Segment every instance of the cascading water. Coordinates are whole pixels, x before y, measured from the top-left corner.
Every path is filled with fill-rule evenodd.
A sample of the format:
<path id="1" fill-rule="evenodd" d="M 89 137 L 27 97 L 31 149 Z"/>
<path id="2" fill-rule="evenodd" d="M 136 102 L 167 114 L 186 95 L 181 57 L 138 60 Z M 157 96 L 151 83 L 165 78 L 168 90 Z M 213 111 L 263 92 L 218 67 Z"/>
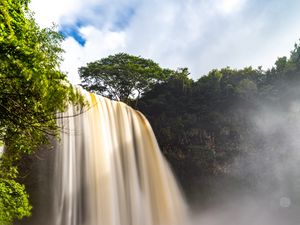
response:
<path id="1" fill-rule="evenodd" d="M 56 225 L 182 225 L 185 219 L 186 207 L 173 175 L 161 153 L 152 130 L 148 122 L 142 114 L 132 109 L 123 103 L 109 100 L 103 97 L 88 93 L 84 93 L 89 105 L 85 112 L 77 116 L 72 116 L 78 113 L 75 107 L 70 107 L 59 122 L 62 129 L 62 136 L 58 146 L 54 153 L 53 165 L 55 169 L 53 180 L 49 183 L 53 198 L 49 198 L 53 207 L 52 212 L 47 215 L 47 224 Z M 40 215 L 48 214 L 44 212 Z"/>

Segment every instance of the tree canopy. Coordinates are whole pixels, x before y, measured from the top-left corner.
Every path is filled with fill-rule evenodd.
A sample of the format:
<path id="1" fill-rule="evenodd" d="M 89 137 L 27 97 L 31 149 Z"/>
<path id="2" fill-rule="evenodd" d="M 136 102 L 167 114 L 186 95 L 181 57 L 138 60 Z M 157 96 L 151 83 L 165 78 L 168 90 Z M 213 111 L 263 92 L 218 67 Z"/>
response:
<path id="1" fill-rule="evenodd" d="M 56 119 L 56 112 L 63 111 L 68 102 L 78 103 L 83 101 L 74 89 L 68 83 L 64 74 L 59 69 L 62 37 L 52 28 L 41 29 L 35 22 L 27 8 L 28 0 L 0 0 L 0 53 L 0 142 L 5 143 L 5 153 L 0 159 L 0 212 L 5 212 L 5 214 L 0 214 L 0 221 L 10 222 L 15 218 L 20 218 L 29 214 L 28 197 L 23 187 L 18 182 L 19 178 L 18 165 L 23 155 L 32 153 L 40 145 L 47 142 L 47 134 L 55 135 L 57 130 Z M 14 194 L 17 198 L 13 198 Z"/>
<path id="2" fill-rule="evenodd" d="M 245 158 L 250 157 L 261 161 L 261 165 L 255 166 L 265 166 L 264 173 L 276 183 L 276 177 L 272 175 L 272 163 L 263 157 L 269 157 L 270 149 L 274 152 L 280 152 L 281 156 L 291 154 L 292 147 L 282 137 L 287 138 L 287 134 L 294 137 L 299 134 L 299 126 L 296 134 L 292 132 L 299 123 L 299 111 L 294 112 L 290 110 L 295 103 L 299 104 L 300 88 L 300 46 L 296 44 L 289 57 L 279 57 L 272 68 L 265 71 L 260 67 L 256 68 L 248 67 L 241 69 L 226 68 L 213 70 L 196 81 L 184 82 L 177 78 L 155 86 L 140 99 L 137 107 L 149 120 L 153 128 L 161 149 L 171 164 L 192 203 L 197 195 L 201 195 L 201 205 L 206 200 L 213 198 L 210 194 L 220 191 L 215 189 L 219 184 L 227 182 L 237 184 L 241 187 L 254 188 L 253 180 L 260 179 L 261 174 L 251 171 L 246 177 L 233 177 L 233 163 L 240 163 L 241 156 Z M 280 112 L 280 120 L 286 121 L 285 126 L 289 126 L 290 131 L 284 134 L 286 127 L 275 126 L 268 130 L 268 134 L 263 134 L 257 129 L 256 117 L 263 115 L 264 120 L 277 114 Z M 273 110 L 262 111 L 266 108 Z"/>
<path id="3" fill-rule="evenodd" d="M 94 62 L 89 63 L 85 66 L 79 69 L 79 74 L 82 81 L 82 86 L 86 89 L 114 100 L 119 100 L 128 103 L 130 98 L 138 98 L 144 93 L 152 89 L 154 85 L 168 79 L 174 71 L 161 68 L 158 64 L 151 60 L 137 56 L 133 56 L 125 53 L 120 53 L 115 55 L 111 55 Z"/>

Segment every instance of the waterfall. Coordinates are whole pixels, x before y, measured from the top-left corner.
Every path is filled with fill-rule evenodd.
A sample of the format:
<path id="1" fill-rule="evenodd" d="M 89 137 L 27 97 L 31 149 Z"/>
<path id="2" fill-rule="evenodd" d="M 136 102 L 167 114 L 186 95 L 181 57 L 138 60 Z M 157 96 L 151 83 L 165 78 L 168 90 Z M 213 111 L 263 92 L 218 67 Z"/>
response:
<path id="1" fill-rule="evenodd" d="M 182 225 L 185 219 L 186 209 L 184 201 L 169 167 L 161 153 L 153 132 L 149 123 L 143 115 L 121 102 L 112 101 L 100 96 L 84 92 L 88 105 L 82 114 L 75 116 L 78 112 L 77 108 L 72 106 L 63 114 L 63 118 L 59 120 L 59 124 L 62 129 L 61 139 L 54 153 L 54 175 L 49 187 L 52 191 L 51 204 L 53 208 L 49 213 L 47 221 L 52 225 Z"/>

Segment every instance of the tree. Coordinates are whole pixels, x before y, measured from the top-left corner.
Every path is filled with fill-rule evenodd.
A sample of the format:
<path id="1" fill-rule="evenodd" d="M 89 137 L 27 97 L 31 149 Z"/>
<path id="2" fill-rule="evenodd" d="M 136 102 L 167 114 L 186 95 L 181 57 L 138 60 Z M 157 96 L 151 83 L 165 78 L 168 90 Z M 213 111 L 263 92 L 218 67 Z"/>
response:
<path id="1" fill-rule="evenodd" d="M 30 207 L 28 204 L 28 197 L 23 186 L 18 183 L 20 180 L 18 168 L 20 161 L 25 154 L 32 154 L 42 143 L 47 143 L 48 135 L 55 135 L 58 129 L 56 123 L 56 112 L 63 111 L 68 102 L 79 103 L 83 101 L 79 95 L 68 83 L 66 79 L 66 75 L 59 70 L 60 54 L 62 51 L 60 45 L 62 38 L 54 29 L 42 29 L 37 26 L 28 9 L 28 0 L 0 0 L 0 53 L 0 142 L 5 143 L 5 152 L 0 159 L 0 212 L 6 212 L 0 214 L 0 224 L 4 223 L 9 223 L 15 218 L 21 218 L 30 214 Z"/>
<path id="2" fill-rule="evenodd" d="M 134 56 L 124 53 L 120 53 L 115 55 L 111 55 L 106 58 L 103 58 L 97 61 L 88 63 L 87 66 L 79 68 L 79 74 L 82 81 L 82 86 L 88 90 L 107 97 L 114 100 L 119 100 L 128 103 L 130 99 L 135 97 L 138 99 L 144 93 L 148 91 L 156 84 L 168 79 L 174 72 L 168 69 L 163 69 L 156 63 L 149 59 L 145 59 L 138 56 Z"/>
<path id="3" fill-rule="evenodd" d="M 255 69 L 250 66 L 242 69 L 233 69 L 229 67 L 221 69 L 214 69 L 197 81 L 182 88 L 181 81 L 170 79 L 166 82 L 155 86 L 152 90 L 143 95 L 139 101 L 138 108 L 150 121 L 161 149 L 172 166 L 191 202 L 201 200 L 201 207 L 206 200 L 213 200 L 213 195 L 228 186 L 230 191 L 234 188 L 243 189 L 254 188 L 254 179 L 261 178 L 260 170 L 251 171 L 245 176 L 238 177 L 232 169 L 239 163 L 244 170 L 246 159 L 251 159 L 251 166 L 255 158 L 264 165 L 264 180 L 267 174 L 273 174 L 272 167 L 267 167 L 275 161 L 269 159 L 271 148 L 273 156 L 278 153 L 281 161 L 281 155 L 291 155 L 295 144 L 297 152 L 297 144 L 286 143 L 286 138 L 293 142 L 290 137 L 299 133 L 299 107 L 293 104 L 299 102 L 300 91 L 300 46 L 296 44 L 290 56 L 278 58 L 271 70 L 263 71 L 261 67 Z M 261 133 L 261 127 L 271 125 L 271 129 L 265 127 Z M 202 193 L 199 199 L 195 197 L 198 193 Z M 291 111 L 291 104 L 295 107 Z M 220 186 L 221 182 L 225 186 Z"/>
<path id="4" fill-rule="evenodd" d="M 0 205 L 0 224 L 3 225 L 10 224 L 13 218 L 21 219 L 25 216 L 29 216 L 30 214 L 31 207 L 28 200 L 28 196 L 25 191 L 25 187 L 14 180 L 0 179 L 0 200 L 1 198 Z"/>

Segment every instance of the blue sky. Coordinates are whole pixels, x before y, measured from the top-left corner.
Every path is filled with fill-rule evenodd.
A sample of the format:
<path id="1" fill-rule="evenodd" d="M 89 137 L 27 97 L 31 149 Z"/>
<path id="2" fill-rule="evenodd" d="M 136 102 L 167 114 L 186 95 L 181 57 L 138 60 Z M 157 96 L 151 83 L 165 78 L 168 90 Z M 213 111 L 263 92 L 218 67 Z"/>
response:
<path id="1" fill-rule="evenodd" d="M 300 1 L 296 0 L 171 0 L 54 0 L 50 1 L 40 0 L 32 0 L 30 7 L 35 13 L 36 19 L 41 26 L 49 26 L 53 23 L 58 25 L 59 29 L 66 37 L 63 46 L 66 51 L 62 65 L 62 69 L 67 72 L 71 83 L 80 83 L 77 72 L 78 68 L 89 62 L 120 52 L 124 52 L 152 59 L 164 67 L 175 69 L 179 67 L 188 67 L 191 73 L 192 78 L 196 79 L 203 75 L 208 73 L 211 69 L 229 66 L 235 68 L 242 68 L 250 65 L 254 67 L 261 66 L 265 69 L 270 68 L 279 56 L 288 55 L 300 37 Z"/>

